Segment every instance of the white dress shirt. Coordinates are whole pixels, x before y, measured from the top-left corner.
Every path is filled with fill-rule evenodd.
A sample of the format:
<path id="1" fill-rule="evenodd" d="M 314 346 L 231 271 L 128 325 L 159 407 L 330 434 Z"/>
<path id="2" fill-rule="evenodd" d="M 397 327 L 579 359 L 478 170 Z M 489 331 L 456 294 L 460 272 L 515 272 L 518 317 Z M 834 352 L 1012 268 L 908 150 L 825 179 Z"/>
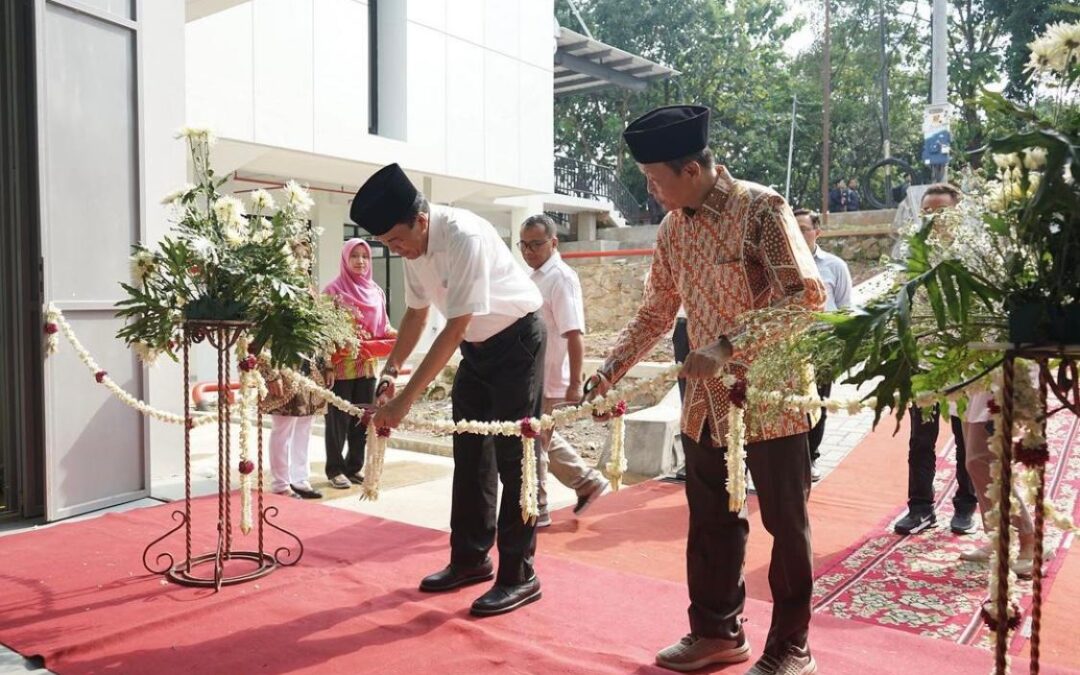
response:
<path id="1" fill-rule="evenodd" d="M 813 252 L 813 257 L 825 286 L 827 295 L 826 304 L 826 311 L 833 311 L 851 306 L 852 281 L 849 269 L 845 261 L 833 254 L 824 251 L 820 246 L 816 246 Z"/>
<path id="2" fill-rule="evenodd" d="M 544 264 L 532 272 L 531 278 L 541 293 L 543 304 L 540 315 L 547 332 L 544 372 L 544 398 L 563 398 L 569 385 L 570 371 L 566 333 L 577 330 L 585 333 L 583 302 L 580 281 L 575 271 L 563 261 L 556 249 Z"/>
<path id="3" fill-rule="evenodd" d="M 406 303 L 409 308 L 420 309 L 433 305 L 448 319 L 473 314 L 463 339 L 469 342 L 482 342 L 503 330 L 528 313 L 538 310 L 542 304 L 540 293 L 514 258 L 506 245 L 489 222 L 468 210 L 432 205 L 430 212 L 427 252 L 415 260 L 404 260 Z"/>

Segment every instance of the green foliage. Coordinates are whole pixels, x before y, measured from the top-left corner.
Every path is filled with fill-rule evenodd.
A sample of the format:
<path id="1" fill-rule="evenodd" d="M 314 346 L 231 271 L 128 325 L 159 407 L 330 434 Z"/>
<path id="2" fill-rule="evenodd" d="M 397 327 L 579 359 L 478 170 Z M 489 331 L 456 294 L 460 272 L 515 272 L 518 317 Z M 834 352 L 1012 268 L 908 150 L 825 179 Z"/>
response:
<path id="1" fill-rule="evenodd" d="M 268 347 L 272 365 L 298 367 L 303 361 L 329 354 L 354 343 L 352 314 L 315 294 L 309 272 L 311 263 L 311 234 L 305 216 L 312 202 L 304 190 L 291 181 L 285 188 L 285 203 L 275 212 L 270 194 L 259 190 L 253 196 L 254 213 L 248 217 L 240 200 L 217 192 L 224 181 L 214 178 L 209 151 L 211 138 L 205 130 L 186 130 L 197 182 L 167 198 L 177 219 L 172 232 L 154 249 L 135 245 L 131 261 L 133 282 L 121 284 L 128 297 L 117 303 L 117 315 L 127 320 L 117 334 L 149 361 L 162 351 L 175 359 L 185 320 L 228 320 L 252 322 L 253 351 Z"/>

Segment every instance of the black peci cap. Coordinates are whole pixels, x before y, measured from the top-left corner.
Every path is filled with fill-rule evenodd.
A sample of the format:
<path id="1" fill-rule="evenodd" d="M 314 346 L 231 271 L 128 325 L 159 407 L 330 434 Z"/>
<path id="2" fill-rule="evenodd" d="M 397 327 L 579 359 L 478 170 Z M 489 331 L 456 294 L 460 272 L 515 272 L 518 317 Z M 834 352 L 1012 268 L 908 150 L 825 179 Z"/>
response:
<path id="1" fill-rule="evenodd" d="M 382 168 L 368 179 L 354 196 L 350 211 L 351 220 L 371 234 L 377 236 L 384 234 L 396 225 L 401 223 L 413 205 L 419 193 L 397 163 L 393 163 Z"/>
<path id="2" fill-rule="evenodd" d="M 642 164 L 656 163 L 679 159 L 698 153 L 707 147 L 710 113 L 708 107 L 693 105 L 675 105 L 657 108 L 641 116 L 629 124 L 623 134 L 625 140 L 635 161 Z"/>

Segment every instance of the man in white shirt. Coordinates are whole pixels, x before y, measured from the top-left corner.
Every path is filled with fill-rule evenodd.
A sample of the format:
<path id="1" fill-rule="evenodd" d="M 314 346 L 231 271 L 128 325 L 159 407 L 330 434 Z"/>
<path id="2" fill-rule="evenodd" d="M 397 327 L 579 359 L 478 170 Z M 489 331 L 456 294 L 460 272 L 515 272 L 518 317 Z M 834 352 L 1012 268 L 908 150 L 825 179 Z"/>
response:
<path id="1" fill-rule="evenodd" d="M 377 427 L 396 427 L 460 346 L 462 356 L 451 393 L 454 421 L 516 420 L 540 414 L 543 379 L 544 328 L 536 313 L 542 305 L 541 296 L 490 223 L 469 211 L 428 204 L 396 163 L 377 171 L 358 191 L 351 206 L 351 219 L 404 259 L 407 310 L 400 324 L 397 340 L 380 378 L 373 424 Z M 522 521 L 519 503 L 523 449 L 521 437 L 454 434 L 453 445 L 455 463 L 452 494 L 450 563 L 442 570 L 422 579 L 420 590 L 439 593 L 494 577 L 489 550 L 497 542 L 500 560 L 495 585 L 472 604 L 471 613 L 482 617 L 504 613 L 541 598 L 540 585 L 532 567 L 536 542 L 535 521 Z M 433 304 L 447 319 L 446 324 L 402 391 L 395 396 L 393 379 L 418 342 Z M 504 490 L 496 522 L 496 497 L 500 479 Z"/>
<path id="2" fill-rule="evenodd" d="M 560 402 L 578 403 L 583 397 L 584 313 L 581 287 L 577 273 L 562 260 L 557 250 L 558 242 L 556 224 L 548 216 L 541 214 L 527 219 L 521 226 L 519 246 L 524 260 L 533 270 L 531 277 L 543 297 L 542 318 L 548 337 L 545 354 L 543 411 L 548 415 Z M 608 488 L 608 481 L 596 470 L 588 466 L 577 451 L 558 432 L 546 432 L 541 436 L 537 458 L 539 516 L 536 526 L 545 527 L 551 524 L 547 500 L 546 481 L 548 468 L 561 483 L 575 490 L 578 498 L 573 512 L 579 516 Z"/>
<path id="3" fill-rule="evenodd" d="M 846 262 L 837 256 L 821 249 L 817 244 L 817 240 L 821 233 L 820 215 L 807 209 L 796 209 L 794 214 L 802 235 L 811 251 L 826 290 L 826 311 L 834 311 L 851 307 L 852 282 L 850 272 Z M 822 406 L 820 416 L 808 435 L 808 439 L 811 457 L 811 479 L 815 482 L 821 479 L 821 472 L 815 464 L 820 455 L 819 449 L 822 442 L 827 411 Z M 818 382 L 817 387 L 819 395 L 822 399 L 828 398 L 831 393 L 832 382 Z"/>

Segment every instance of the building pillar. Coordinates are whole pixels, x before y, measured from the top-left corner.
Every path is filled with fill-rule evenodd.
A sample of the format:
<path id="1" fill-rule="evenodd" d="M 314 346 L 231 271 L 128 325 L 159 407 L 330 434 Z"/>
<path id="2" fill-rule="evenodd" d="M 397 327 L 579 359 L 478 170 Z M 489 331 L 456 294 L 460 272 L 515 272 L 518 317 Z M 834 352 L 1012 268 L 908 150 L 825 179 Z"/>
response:
<path id="1" fill-rule="evenodd" d="M 592 212 L 580 212 L 573 217 L 573 225 L 576 237 L 578 242 L 593 241 L 597 239 L 597 220 L 596 213 Z"/>
<path id="2" fill-rule="evenodd" d="M 544 202 L 542 198 L 534 196 L 521 199 L 520 205 L 511 206 L 509 243 L 514 256 L 522 266 L 525 266 L 518 244 L 520 240 L 520 229 L 523 222 L 531 216 L 544 213 Z"/>
<path id="3" fill-rule="evenodd" d="M 321 289 L 338 275 L 340 270 L 340 259 L 344 237 L 344 226 L 348 221 L 349 202 L 347 196 L 334 193 L 312 191 L 312 197 L 316 201 L 311 213 L 312 226 L 316 232 L 321 231 L 316 240 L 314 278 L 317 286 Z"/>

